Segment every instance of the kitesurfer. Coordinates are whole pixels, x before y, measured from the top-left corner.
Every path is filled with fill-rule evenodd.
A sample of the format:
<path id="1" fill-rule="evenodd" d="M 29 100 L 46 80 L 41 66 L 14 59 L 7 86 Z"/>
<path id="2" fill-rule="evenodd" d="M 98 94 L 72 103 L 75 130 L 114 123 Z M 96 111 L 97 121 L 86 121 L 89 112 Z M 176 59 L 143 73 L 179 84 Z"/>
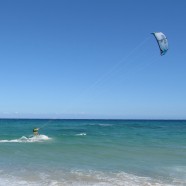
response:
<path id="1" fill-rule="evenodd" d="M 39 132 L 39 128 L 34 128 L 33 131 L 34 136 L 35 136 L 39 135 L 38 130 Z"/>

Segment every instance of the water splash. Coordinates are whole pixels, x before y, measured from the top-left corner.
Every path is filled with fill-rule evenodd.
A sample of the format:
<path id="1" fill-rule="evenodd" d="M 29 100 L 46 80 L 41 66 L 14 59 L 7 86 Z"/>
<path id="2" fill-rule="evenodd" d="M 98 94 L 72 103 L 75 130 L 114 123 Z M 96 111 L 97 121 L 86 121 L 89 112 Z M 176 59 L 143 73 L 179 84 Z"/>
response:
<path id="1" fill-rule="evenodd" d="M 52 139 L 45 135 L 38 135 L 36 136 L 28 137 L 22 136 L 22 137 L 18 139 L 6 140 L 0 140 L 0 143 L 9 143 L 7 142 L 12 143 L 28 143 L 37 142 L 41 142 Z"/>

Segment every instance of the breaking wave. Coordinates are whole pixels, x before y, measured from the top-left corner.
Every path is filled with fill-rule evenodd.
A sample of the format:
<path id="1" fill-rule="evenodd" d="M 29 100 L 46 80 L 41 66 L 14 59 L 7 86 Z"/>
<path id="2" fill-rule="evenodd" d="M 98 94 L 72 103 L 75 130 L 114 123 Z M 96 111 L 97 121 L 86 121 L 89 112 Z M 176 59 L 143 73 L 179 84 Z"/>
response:
<path id="1" fill-rule="evenodd" d="M 41 142 L 52 139 L 45 135 L 38 135 L 36 136 L 28 137 L 22 136 L 22 137 L 18 139 L 6 140 L 7 139 L 3 140 L 0 140 L 0 143 L 8 143 L 8 142 L 12 143 L 16 142 L 14 143 L 23 143 L 21 142 L 26 143 L 37 142 Z"/>

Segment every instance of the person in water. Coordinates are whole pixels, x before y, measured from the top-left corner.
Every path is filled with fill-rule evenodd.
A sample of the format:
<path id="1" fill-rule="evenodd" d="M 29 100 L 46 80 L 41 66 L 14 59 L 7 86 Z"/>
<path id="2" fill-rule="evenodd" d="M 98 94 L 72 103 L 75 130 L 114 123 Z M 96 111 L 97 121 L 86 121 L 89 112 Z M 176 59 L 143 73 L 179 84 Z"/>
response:
<path id="1" fill-rule="evenodd" d="M 39 132 L 39 128 L 34 128 L 33 131 L 34 136 L 35 136 L 39 135 L 38 130 Z"/>

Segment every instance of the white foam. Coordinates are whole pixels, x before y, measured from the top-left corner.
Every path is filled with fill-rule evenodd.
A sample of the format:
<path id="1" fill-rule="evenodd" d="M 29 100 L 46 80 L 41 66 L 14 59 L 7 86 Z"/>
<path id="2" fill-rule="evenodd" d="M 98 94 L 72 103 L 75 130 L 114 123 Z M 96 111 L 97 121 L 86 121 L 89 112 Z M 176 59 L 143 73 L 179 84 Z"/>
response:
<path id="1" fill-rule="evenodd" d="M 78 133 L 80 134 L 76 134 L 76 136 L 86 136 L 88 134 L 84 133 Z"/>
<path id="2" fill-rule="evenodd" d="M 6 185 L 11 186 L 40 186 L 40 183 L 35 183 L 37 182 L 33 183 L 35 182 L 31 182 L 24 180 L 20 180 L 22 179 L 12 176 L 1 176 L 0 179 L 0 185 L 3 186 L 8 186 Z"/>
<path id="3" fill-rule="evenodd" d="M 6 140 L 0 140 L 0 143 L 8 143 L 8 142 L 12 143 L 17 142 L 15 143 L 20 143 L 25 142 L 23 143 L 30 142 L 42 142 L 50 139 L 52 139 L 45 135 L 38 135 L 36 136 L 28 137 L 22 136 L 22 137 L 18 139 Z"/>
<path id="4" fill-rule="evenodd" d="M 54 171 L 46 173 L 33 172 L 28 175 L 32 175 L 34 177 L 21 176 L 17 177 L 9 174 L 1 174 L 0 181 L 0 185 L 3 186 L 23 186 L 21 185 L 28 186 L 82 186 L 177 186 L 186 185 L 182 182 L 172 183 L 168 183 L 155 179 L 147 177 L 141 177 L 123 172 L 117 173 L 108 172 L 106 173 L 98 171 L 85 171 L 75 170 L 66 172 L 61 170 L 62 171 L 58 170 L 59 171 L 54 170 Z"/>
<path id="5" fill-rule="evenodd" d="M 85 172 L 79 171 L 76 170 L 71 172 L 72 175 L 71 176 L 74 180 L 72 185 L 83 186 L 81 185 L 92 186 L 173 186 L 172 184 L 168 184 L 161 182 L 163 181 L 153 179 L 148 177 L 141 177 L 130 174 L 124 172 L 116 173 L 107 173 L 96 171 L 89 171 Z M 70 185 L 71 181 L 70 180 L 66 180 L 66 185 Z"/>

